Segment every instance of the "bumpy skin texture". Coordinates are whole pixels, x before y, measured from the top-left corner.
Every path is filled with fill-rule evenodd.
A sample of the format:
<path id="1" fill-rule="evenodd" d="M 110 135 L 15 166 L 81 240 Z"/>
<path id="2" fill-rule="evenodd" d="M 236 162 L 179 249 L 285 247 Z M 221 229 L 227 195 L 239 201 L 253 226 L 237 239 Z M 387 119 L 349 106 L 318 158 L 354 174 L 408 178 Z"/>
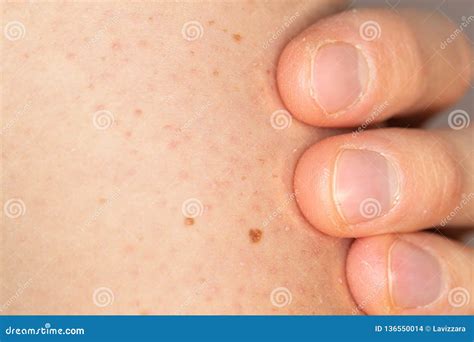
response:
<path id="1" fill-rule="evenodd" d="M 297 159 L 306 148 L 331 133 L 294 122 L 283 130 L 271 126 L 271 113 L 284 107 L 278 98 L 274 73 L 279 52 L 291 37 L 319 17 L 335 11 L 340 4 L 334 1 L 260 4 L 256 2 L 189 4 L 3 4 L 3 22 L 20 21 L 26 30 L 22 39 L 12 41 L 1 37 L 4 52 L 2 122 L 2 205 L 10 199 L 20 199 L 25 209 L 19 217 L 3 210 L 2 223 L 0 308 L 2 314 L 344 314 L 357 313 L 345 281 L 344 264 L 349 241 L 325 236 L 309 226 L 299 212 L 292 193 L 292 174 Z M 183 24 L 195 20 L 202 26 L 202 37 L 190 41 L 183 38 Z M 182 203 L 191 198 L 203 214 L 192 219 L 183 216 Z"/>

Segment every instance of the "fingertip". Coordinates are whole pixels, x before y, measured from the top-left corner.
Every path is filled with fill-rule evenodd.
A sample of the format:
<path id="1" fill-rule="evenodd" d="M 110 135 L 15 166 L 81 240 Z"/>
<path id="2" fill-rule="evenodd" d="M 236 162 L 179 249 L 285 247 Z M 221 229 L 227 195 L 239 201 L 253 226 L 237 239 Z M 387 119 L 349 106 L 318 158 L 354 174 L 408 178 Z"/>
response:
<path id="1" fill-rule="evenodd" d="M 386 235 L 382 237 L 375 237 L 361 238 L 354 241 L 348 253 L 346 264 L 346 274 L 349 287 L 359 310 L 361 310 L 369 314 L 390 314 L 391 303 L 388 288 L 388 280 L 387 273 L 388 263 L 387 252 L 394 240 L 394 236 Z"/>

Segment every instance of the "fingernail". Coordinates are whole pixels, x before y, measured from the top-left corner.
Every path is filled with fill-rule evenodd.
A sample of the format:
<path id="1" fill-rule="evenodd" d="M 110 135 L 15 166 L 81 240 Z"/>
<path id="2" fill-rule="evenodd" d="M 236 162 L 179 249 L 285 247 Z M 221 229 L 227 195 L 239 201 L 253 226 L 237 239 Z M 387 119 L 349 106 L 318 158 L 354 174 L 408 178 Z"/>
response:
<path id="1" fill-rule="evenodd" d="M 441 267 L 437 259 L 432 255 L 426 251 L 410 243 L 400 240 L 396 240 L 392 246 L 390 253 L 390 285 L 392 301 L 396 306 L 403 308 L 412 308 L 425 306 L 433 302 L 439 297 L 442 285 Z"/>
<path id="2" fill-rule="evenodd" d="M 336 162 L 335 171 L 335 193 L 334 195 L 337 208 L 347 223 L 354 224 L 369 221 L 385 214 L 395 205 L 398 195 L 399 183 L 398 176 L 394 167 L 382 154 L 367 150 L 347 149 L 340 153 Z"/>
<path id="3" fill-rule="evenodd" d="M 338 112 L 348 107 L 358 100 L 365 90 L 368 79 L 368 67 L 366 59 L 360 51 L 352 45 L 347 43 L 330 43 L 320 47 L 313 60 L 312 83 L 312 95 L 318 102 L 321 107 L 329 114 Z"/>

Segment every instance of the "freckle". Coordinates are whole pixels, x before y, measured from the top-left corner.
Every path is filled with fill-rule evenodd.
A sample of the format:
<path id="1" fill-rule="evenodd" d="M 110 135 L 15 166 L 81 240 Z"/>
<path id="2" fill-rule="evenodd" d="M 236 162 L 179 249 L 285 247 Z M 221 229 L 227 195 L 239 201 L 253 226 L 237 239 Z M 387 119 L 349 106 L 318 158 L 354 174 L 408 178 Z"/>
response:
<path id="1" fill-rule="evenodd" d="M 29 54 L 28 53 L 24 53 L 23 57 L 26 59 L 28 59 L 29 58 Z"/>
<path id="2" fill-rule="evenodd" d="M 229 31 L 226 29 L 221 30 L 226 33 Z"/>
<path id="3" fill-rule="evenodd" d="M 261 239 L 263 234 L 261 230 L 259 229 L 250 229 L 249 232 L 249 237 L 252 243 L 258 243 Z"/>
<path id="4" fill-rule="evenodd" d="M 98 202 L 101 204 L 103 204 L 107 202 L 107 199 L 106 198 L 102 198 L 102 197 L 98 199 Z"/>
<path id="5" fill-rule="evenodd" d="M 140 109 L 136 109 L 134 112 L 134 115 L 138 117 L 142 115 L 143 113 L 144 112 Z"/>
<path id="6" fill-rule="evenodd" d="M 103 62 L 107 59 L 106 58 L 105 56 L 102 56 L 101 59 Z"/>
<path id="7" fill-rule="evenodd" d="M 128 138 L 130 138 L 132 136 L 132 132 L 128 130 L 128 131 L 125 132 L 125 136 Z"/>
<path id="8" fill-rule="evenodd" d="M 242 36 L 239 34 L 233 34 L 233 36 L 232 36 L 234 40 L 235 41 L 239 43 L 242 39 Z"/>
<path id="9" fill-rule="evenodd" d="M 154 20 L 153 16 L 150 16 L 146 19 L 151 22 Z"/>
<path id="10" fill-rule="evenodd" d="M 77 54 L 71 53 L 67 53 L 66 57 L 68 60 L 72 60 L 75 59 L 76 55 Z"/>
<path id="11" fill-rule="evenodd" d="M 88 83 L 90 84 L 86 87 L 89 89 L 93 90 L 95 87 L 93 83 Z"/>
<path id="12" fill-rule="evenodd" d="M 195 218 L 187 217 L 186 217 L 184 221 L 185 225 L 189 226 L 194 225 L 195 220 L 193 219 Z"/>
<path id="13" fill-rule="evenodd" d="M 219 71 L 215 70 L 214 69 L 213 74 L 214 76 L 218 76 L 219 75 Z"/>
<path id="14" fill-rule="evenodd" d="M 214 24 L 216 22 L 213 20 L 209 21 L 208 22 L 209 27 L 210 26 Z"/>
<path id="15" fill-rule="evenodd" d="M 241 179 L 243 181 L 247 179 L 247 177 L 246 176 L 242 176 Z"/>
<path id="16" fill-rule="evenodd" d="M 190 53 L 193 57 L 195 54 L 196 53 L 192 50 L 191 49 Z"/>

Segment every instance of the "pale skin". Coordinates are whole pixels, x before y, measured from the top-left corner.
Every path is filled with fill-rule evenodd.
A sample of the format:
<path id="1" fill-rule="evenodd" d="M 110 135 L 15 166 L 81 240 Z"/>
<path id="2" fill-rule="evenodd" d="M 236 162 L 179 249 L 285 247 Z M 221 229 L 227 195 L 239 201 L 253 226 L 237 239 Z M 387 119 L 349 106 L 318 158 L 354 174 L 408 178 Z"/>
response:
<path id="1" fill-rule="evenodd" d="M 365 274 L 360 259 L 369 264 L 376 259 L 381 279 L 387 275 L 384 254 L 391 248 L 395 235 L 374 236 L 376 223 L 364 225 L 360 235 L 341 232 L 324 219 L 337 213 L 328 205 L 331 193 L 317 194 L 326 201 L 320 204 L 303 188 L 294 190 L 299 178 L 310 183 L 302 163 L 318 156 L 328 166 L 320 172 L 332 172 L 332 152 L 344 138 L 339 127 L 358 126 L 357 114 L 349 120 L 319 124 L 318 113 L 305 107 L 305 89 L 298 89 L 289 100 L 285 85 L 291 86 L 292 78 L 279 54 L 294 37 L 312 24 L 345 8 L 343 1 L 257 3 L 259 2 L 154 4 L 3 4 L 3 22 L 20 21 L 27 30 L 22 40 L 1 40 L 4 57 L 2 111 L 2 204 L 17 198 L 25 206 L 21 216 L 2 211 L 1 314 L 327 314 L 398 313 L 377 273 Z M 457 256 L 444 270 L 452 274 L 449 285 L 473 289 L 462 268 L 472 257 L 472 251 L 431 235 L 422 242 L 441 256 Z M 424 222 L 408 221 L 404 228 L 396 226 L 397 218 L 386 218 L 392 227 L 381 233 L 413 231 L 435 224 L 456 205 L 459 191 L 471 192 L 465 175 L 460 170 L 460 185 L 445 184 L 453 199 Z M 453 152 L 451 158 L 465 158 L 465 139 L 459 131 L 442 133 Z M 473 307 L 467 306 L 454 310 L 444 298 L 427 313 L 470 313 Z M 271 118 L 272 113 L 287 108 L 295 116 L 289 126 L 282 129 Z M 182 33 L 183 24 L 198 21 L 202 28 L 202 36 L 194 40 Z M 376 132 L 363 132 L 357 141 L 377 144 Z M 421 155 L 425 144 L 422 134 L 415 137 L 411 146 Z M 465 85 L 434 109 L 453 102 L 467 89 Z M 468 226 L 469 218 L 461 213 L 451 222 Z M 199 208 L 197 217 L 182 206 L 190 201 Z M 432 186 L 424 198 L 435 198 L 442 189 Z M 424 233 L 405 235 L 413 244 Z M 428 182 L 424 177 L 409 173 L 405 177 Z M 290 61 L 294 67 L 304 66 L 304 59 Z M 451 165 L 441 160 L 439 174 Z M 106 305 L 97 294 L 106 289 Z M 110 125 L 94 118 L 109 118 L 114 117 Z M 325 146 L 321 153 L 304 153 Z M 350 236 L 359 238 L 353 245 Z"/>

